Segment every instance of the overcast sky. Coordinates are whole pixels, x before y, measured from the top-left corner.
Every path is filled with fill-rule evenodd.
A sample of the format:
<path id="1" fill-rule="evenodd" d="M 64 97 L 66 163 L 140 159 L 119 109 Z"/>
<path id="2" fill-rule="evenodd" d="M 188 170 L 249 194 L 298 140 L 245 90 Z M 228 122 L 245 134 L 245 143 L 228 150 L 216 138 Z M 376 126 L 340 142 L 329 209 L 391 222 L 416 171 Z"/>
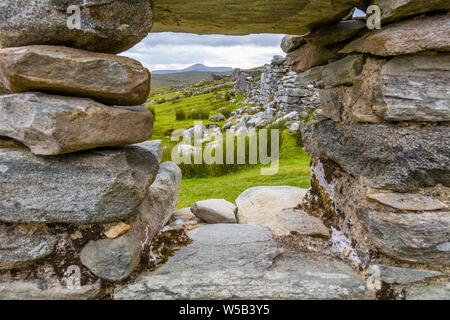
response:
<path id="1" fill-rule="evenodd" d="M 234 36 L 214 35 L 200 35 L 176 33 L 151 33 L 147 38 L 133 48 L 121 54 L 135 59 L 151 70 L 182 69 L 190 66 L 199 63 L 209 66 L 218 66 L 238 68 L 250 68 L 260 66 L 270 62 L 274 55 L 284 55 L 280 47 L 281 40 L 283 35 L 266 34 L 264 35 Z"/>

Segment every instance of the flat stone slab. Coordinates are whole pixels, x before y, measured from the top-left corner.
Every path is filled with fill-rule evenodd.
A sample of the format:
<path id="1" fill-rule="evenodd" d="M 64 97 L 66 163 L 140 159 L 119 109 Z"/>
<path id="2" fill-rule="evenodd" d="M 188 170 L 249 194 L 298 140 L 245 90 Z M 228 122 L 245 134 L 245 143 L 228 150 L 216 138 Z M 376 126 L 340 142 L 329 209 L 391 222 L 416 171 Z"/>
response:
<path id="1" fill-rule="evenodd" d="M 150 111 L 142 107 L 110 107 L 86 98 L 79 98 L 49 95 L 38 93 L 20 93 L 0 96 L 0 136 L 6 136 L 21 142 L 31 149 L 32 153 L 39 155 L 55 155 L 106 146 L 127 145 L 147 140 L 153 134 L 153 117 Z"/>
<path id="2" fill-rule="evenodd" d="M 343 299 L 364 298 L 368 296 L 364 278 L 357 275 L 348 265 L 327 256 L 297 252 L 281 252 L 267 229 L 261 226 L 249 225 L 216 224 L 204 226 L 189 232 L 188 236 L 194 241 L 191 245 L 182 248 L 162 266 L 154 271 L 142 274 L 133 283 L 117 287 L 115 291 L 115 299 L 157 300 L 162 299 L 235 299 L 251 300 L 256 299 Z"/>
<path id="3" fill-rule="evenodd" d="M 78 288 L 70 288 L 57 284 L 53 284 L 47 287 L 47 283 L 43 284 L 38 281 L 17 281 L 15 282 L 0 283 L 0 300 L 92 300 L 98 298 L 101 292 L 101 286 L 100 282 L 94 283 L 96 284 L 82 286 Z"/>
<path id="4" fill-rule="evenodd" d="M 38 228 L 28 227 L 29 231 L 25 226 L 8 226 L 0 224 L 0 270 L 13 269 L 25 266 L 38 259 L 43 258 L 51 254 L 54 248 L 56 241 L 56 237 L 50 234 L 44 232 L 40 232 L 36 230 Z"/>
<path id="5" fill-rule="evenodd" d="M 450 37 L 447 36 L 450 32 L 450 15 L 442 15 L 440 16 L 433 16 L 419 19 L 409 20 L 385 26 L 380 30 L 369 33 L 362 37 L 355 40 L 347 45 L 340 53 L 362 52 L 380 56 L 390 56 L 412 54 L 431 50 L 444 52 L 450 50 Z"/>
<path id="6" fill-rule="evenodd" d="M 330 238 L 330 233 L 329 231 L 319 218 L 314 217 L 301 210 L 293 209 L 285 209 L 277 213 L 274 213 L 274 220 L 266 225 L 274 235 L 281 236 L 291 235 L 308 236 L 325 239 Z"/>
<path id="7" fill-rule="evenodd" d="M 439 184 L 450 187 L 450 178 L 448 165 L 450 161 L 450 127 L 444 126 L 436 126 L 417 129 L 401 127 L 396 124 L 368 124 L 356 123 L 340 125 L 330 119 L 321 122 L 313 121 L 302 127 L 302 135 L 305 148 L 305 152 L 315 157 L 326 157 L 336 162 L 347 172 L 355 176 L 362 176 L 368 179 L 367 185 L 377 189 L 383 189 L 398 192 L 410 192 L 422 187 L 430 187 Z"/>
<path id="8" fill-rule="evenodd" d="M 3 83 L 3 86 L 13 93 L 35 91 L 72 96 L 88 97 L 100 102 L 111 105 L 120 105 L 133 106 L 145 103 L 150 91 L 150 72 L 140 63 L 130 58 L 107 54 L 97 53 L 60 46 L 42 46 L 38 45 L 23 47 L 0 49 L 0 79 Z"/>
<path id="9" fill-rule="evenodd" d="M 251 188 L 243 192 L 236 200 L 236 204 L 238 208 L 237 217 L 239 224 L 257 224 L 262 225 L 273 220 L 274 216 L 283 209 L 294 208 L 300 204 L 307 190 L 289 186 L 276 186 L 272 187 L 268 187 L 257 187 Z"/>
<path id="10" fill-rule="evenodd" d="M 424 284 L 416 284 L 407 289 L 406 296 L 406 300 L 450 300 L 450 283 L 447 282 L 442 284 L 438 283 Z"/>
<path id="11" fill-rule="evenodd" d="M 343 56 L 337 53 L 343 46 L 328 46 L 330 47 L 315 46 L 308 43 L 298 49 L 287 54 L 285 64 L 291 68 L 289 69 L 298 73 L 303 72 L 311 68 L 327 64 L 330 59 L 335 59 Z"/>
<path id="12" fill-rule="evenodd" d="M 441 11 L 445 12 L 450 10 L 450 3 L 446 0 L 430 0 L 426 1 L 414 0 L 404 0 L 400 1 L 392 0 L 374 0 L 370 3 L 377 5 L 381 8 L 382 17 L 382 23 L 386 23 L 408 17 L 421 14 L 428 12 L 435 11 Z"/>
<path id="13" fill-rule="evenodd" d="M 391 60 L 382 67 L 377 84 L 377 97 L 373 108 L 378 115 L 386 120 L 401 121 L 428 121 L 433 122 L 450 121 L 450 95 L 448 74 L 450 73 L 450 54 L 438 54 L 440 55 L 422 56 L 411 56 L 397 57 Z"/>
<path id="14" fill-rule="evenodd" d="M 155 1 L 153 6 L 154 14 L 154 25 L 151 32 L 183 32 L 201 34 L 221 34 L 240 35 L 260 33 L 297 34 L 301 35 L 321 25 L 326 25 L 345 17 L 354 7 L 364 3 L 364 1 L 356 0 L 343 0 L 332 2 L 328 0 L 309 0 L 303 3 L 296 0 L 287 0 L 275 2 L 271 0 L 248 1 L 228 0 L 193 0 L 186 2 L 175 0 L 167 0 L 163 1 Z"/>
<path id="15" fill-rule="evenodd" d="M 51 45 L 64 45 L 96 52 L 117 53 L 125 51 L 141 41 L 150 32 L 152 25 L 152 14 L 151 3 L 146 0 L 136 0 L 132 1 L 124 0 L 42 0 L 38 1 L 18 0 L 3 0 L 1 4 L 0 17 L 0 39 L 1 47 L 16 47 L 40 44 Z M 79 27 L 68 29 L 68 18 L 74 19 L 75 10 L 67 14 L 67 9 L 72 5 L 79 5 L 81 17 Z"/>
<path id="16" fill-rule="evenodd" d="M 36 156 L 24 149 L 0 149 L 0 184 L 2 188 L 0 195 L 0 221 L 15 223 L 99 223 L 119 221 L 136 213 L 144 198 L 147 189 L 155 179 L 160 165 L 151 152 L 135 147 L 122 147 L 105 149 L 46 158 Z"/>
<path id="17" fill-rule="evenodd" d="M 359 208 L 357 214 L 366 231 L 366 236 L 376 248 L 388 256 L 393 258 L 398 261 L 404 261 L 412 263 L 433 264 L 450 266 L 450 235 L 448 231 L 450 230 L 450 211 L 428 211 L 421 213 L 412 212 L 406 213 L 397 213 Z"/>
<path id="18" fill-rule="evenodd" d="M 191 208 L 192 213 L 201 220 L 211 224 L 216 223 L 236 223 L 236 216 L 235 216 L 237 209 L 235 205 L 223 199 L 212 199 L 196 202 Z"/>
<path id="19" fill-rule="evenodd" d="M 378 202 L 392 207 L 400 210 L 417 211 L 429 211 L 436 210 L 447 209 L 447 205 L 446 205 L 439 200 L 431 197 L 418 194 L 411 194 L 389 193 L 378 193 L 376 194 L 369 194 L 367 197 Z"/>

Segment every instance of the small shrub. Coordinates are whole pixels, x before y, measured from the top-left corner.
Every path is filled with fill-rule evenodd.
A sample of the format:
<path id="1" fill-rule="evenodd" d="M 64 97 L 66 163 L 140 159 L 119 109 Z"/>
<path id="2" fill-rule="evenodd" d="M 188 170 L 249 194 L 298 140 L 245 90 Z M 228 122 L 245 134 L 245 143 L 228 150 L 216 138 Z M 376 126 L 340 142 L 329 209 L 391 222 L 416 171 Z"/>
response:
<path id="1" fill-rule="evenodd" d="M 199 109 L 201 110 L 195 110 L 190 113 L 188 118 L 194 120 L 208 120 L 209 118 L 209 111 L 204 109 Z"/>
<path id="2" fill-rule="evenodd" d="M 185 111 L 181 109 L 177 109 L 176 112 L 176 120 L 178 121 L 182 121 L 186 119 L 186 115 Z"/>

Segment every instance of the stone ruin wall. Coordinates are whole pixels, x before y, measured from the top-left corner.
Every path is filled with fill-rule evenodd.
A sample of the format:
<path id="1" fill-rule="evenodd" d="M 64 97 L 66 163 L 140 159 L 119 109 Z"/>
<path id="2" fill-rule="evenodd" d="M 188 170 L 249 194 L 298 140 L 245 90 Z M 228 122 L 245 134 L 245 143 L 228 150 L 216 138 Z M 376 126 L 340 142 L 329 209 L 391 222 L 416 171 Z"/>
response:
<path id="1" fill-rule="evenodd" d="M 0 299 L 82 299 L 111 298 L 114 283 L 125 281 L 149 263 L 150 242 L 166 224 L 176 206 L 181 179 L 181 170 L 172 162 L 161 163 L 162 147 L 160 141 L 144 142 L 153 135 L 153 115 L 141 105 L 147 100 L 150 90 L 150 73 L 137 61 L 115 55 L 133 46 L 147 35 L 151 28 L 152 12 L 149 1 L 92 1 L 82 11 L 82 31 L 67 29 L 67 6 L 78 1 L 2 1 L 0 7 L 0 143 Z"/>
<path id="2" fill-rule="evenodd" d="M 170 163 L 159 164 L 157 145 L 119 147 L 147 140 L 152 134 L 152 115 L 143 108 L 135 106 L 145 101 L 150 88 L 150 75 L 138 62 L 113 55 L 132 47 L 150 32 L 154 10 L 156 31 L 243 34 L 253 32 L 274 32 L 309 35 L 284 38 L 283 47 L 289 53 L 285 62 L 295 74 L 295 90 L 316 87 L 320 89 L 321 108 L 302 129 L 305 151 L 313 156 L 311 188 L 302 205 L 307 212 L 321 218 L 333 231 L 335 242 L 345 236 L 354 248 L 346 255 L 361 269 L 374 262 L 424 266 L 448 272 L 450 245 L 449 189 L 450 185 L 449 76 L 450 24 L 448 0 L 404 1 L 399 5 L 387 0 L 373 0 L 383 9 L 382 30 L 369 32 L 359 21 L 337 22 L 354 7 L 368 2 L 315 0 L 300 9 L 296 0 L 270 6 L 266 1 L 227 1 L 228 10 L 211 10 L 221 5 L 216 1 L 155 1 L 152 8 L 148 1 L 90 1 L 83 9 L 83 30 L 66 30 L 68 1 L 47 0 L 38 2 L 5 0 L 0 14 L 0 95 L 0 115 L 0 165 L 0 258 L 0 290 L 4 298 L 95 298 L 107 296 L 112 283 L 123 281 L 139 269 L 141 257 L 148 255 L 147 244 L 166 222 L 176 203 L 181 176 L 178 168 Z M 82 278 L 80 290 L 68 290 L 61 281 L 71 265 L 79 266 Z M 261 12 L 251 9 L 264 2 Z"/>
<path id="3" fill-rule="evenodd" d="M 317 29 L 305 36 L 285 36 L 282 46 L 287 53 L 286 62 L 297 75 L 296 84 L 298 88 L 306 88 L 309 84 L 320 88 L 320 109 L 315 112 L 314 118 L 301 128 L 305 151 L 313 157 L 311 187 L 302 204 L 303 209 L 312 215 L 320 217 L 333 230 L 334 238 L 345 236 L 352 244 L 353 252 L 345 253 L 356 266 L 363 268 L 374 262 L 410 266 L 422 266 L 447 271 L 450 264 L 450 129 L 449 125 L 450 115 L 450 15 L 446 12 L 430 12 L 437 7 L 424 3 L 418 6 L 416 1 L 406 1 L 404 6 L 397 7 L 392 1 L 373 1 L 381 7 L 383 13 L 381 30 L 369 31 L 363 22 L 355 20 L 344 21 Z M 449 3 L 441 0 L 442 8 Z"/>

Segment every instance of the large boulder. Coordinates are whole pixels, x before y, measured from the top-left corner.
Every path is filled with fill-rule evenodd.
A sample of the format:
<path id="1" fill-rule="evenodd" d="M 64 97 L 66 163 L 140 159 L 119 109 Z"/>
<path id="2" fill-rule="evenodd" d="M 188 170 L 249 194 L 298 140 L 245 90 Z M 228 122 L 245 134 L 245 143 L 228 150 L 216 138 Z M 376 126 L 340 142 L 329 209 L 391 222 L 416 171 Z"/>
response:
<path id="1" fill-rule="evenodd" d="M 59 46 L 29 46 L 14 48 L 0 49 L 0 80 L 9 91 L 16 93 L 30 91 L 36 91 L 73 96 L 88 97 L 103 103 L 113 105 L 127 105 L 132 106 L 142 104 L 147 100 L 150 90 L 150 72 L 138 62 L 129 58 L 108 54 L 96 53 Z"/>
<path id="2" fill-rule="evenodd" d="M 235 205 L 223 199 L 212 199 L 196 202 L 191 208 L 192 213 L 201 220 L 211 224 L 218 223 L 236 223 L 236 218 L 235 216 L 237 209 Z"/>
<path id="3" fill-rule="evenodd" d="M 50 284 L 44 281 L 16 281 L 14 282 L 0 282 L 0 300 L 92 300 L 100 298 L 102 291 L 100 281 L 94 284 L 81 286 L 82 287 L 67 287 L 57 283 L 52 283 Z"/>
<path id="4" fill-rule="evenodd" d="M 236 200 L 236 204 L 238 208 L 237 217 L 239 224 L 258 224 L 263 225 L 273 220 L 274 216 L 283 209 L 293 208 L 299 206 L 307 190 L 289 186 L 275 186 L 273 187 L 257 187 L 251 188 L 243 192 Z"/>
<path id="5" fill-rule="evenodd" d="M 127 145 L 147 140 L 153 134 L 153 117 L 150 111 L 142 107 L 107 106 L 87 98 L 79 98 L 49 95 L 38 93 L 20 93 L 0 96 L 0 135 L 10 137 L 21 142 L 31 149 L 32 153 L 40 155 L 56 155 L 105 146 Z"/>
<path id="6" fill-rule="evenodd" d="M 341 53 L 345 53 L 358 52 L 381 56 L 390 56 L 410 54 L 428 51 L 436 51 L 445 52 L 450 50 L 450 37 L 447 36 L 450 32 L 450 15 L 440 15 L 405 21 L 382 27 L 382 29 L 371 32 L 362 37 L 357 39 L 345 46 Z"/>
<path id="7" fill-rule="evenodd" d="M 0 4 L 0 44 L 1 48 L 43 44 L 48 45 L 63 45 L 93 51 L 109 53 L 120 53 L 130 48 L 147 36 L 152 26 L 152 14 L 151 3 L 146 0 L 41 0 L 3 0 Z M 81 10 L 81 29 L 68 29 L 68 20 L 75 12 L 67 13 L 67 9 L 73 5 L 78 5 Z"/>
<path id="8" fill-rule="evenodd" d="M 129 221 L 131 229 L 119 237 L 112 239 L 103 239 L 95 241 L 90 241 L 81 251 L 80 256 L 82 263 L 97 276 L 110 281 L 121 281 L 129 277 L 139 264 L 141 260 L 141 257 L 150 244 L 153 238 L 166 224 L 170 218 L 177 204 L 181 181 L 181 170 L 173 162 L 165 162 L 161 166 L 155 181 L 148 189 L 144 200 L 138 211 L 138 214 Z"/>
<path id="9" fill-rule="evenodd" d="M 298 252 L 282 252 L 265 227 L 252 225 L 215 224 L 205 226 L 188 232 L 188 236 L 193 240 L 192 244 L 182 248 L 161 267 L 152 272 L 144 273 L 132 283 L 116 287 L 114 299 L 241 299 L 347 299 L 368 297 L 364 278 L 356 274 L 349 266 L 338 260 L 327 256 Z"/>
<path id="10" fill-rule="evenodd" d="M 449 80 L 448 75 L 450 71 L 450 54 L 440 54 L 442 55 L 424 56 L 412 56 L 396 57 L 383 66 L 378 79 L 376 100 L 373 107 L 377 114 L 387 120 L 398 121 L 430 121 L 435 122 L 450 121 L 450 101 Z"/>
<path id="11" fill-rule="evenodd" d="M 151 152 L 135 147 L 122 147 L 83 152 L 46 158 L 35 156 L 25 149 L 0 149 L 0 182 L 2 189 L 0 196 L 0 221 L 15 223 L 79 223 L 86 224 L 111 222 L 118 221 L 136 214 L 145 196 L 147 188 L 153 183 L 160 165 Z"/>
<path id="12" fill-rule="evenodd" d="M 450 161 L 450 126 L 429 126 L 419 129 L 401 127 L 395 124 L 364 124 L 360 123 L 340 125 L 331 120 L 318 122 L 314 120 L 302 128 L 302 135 L 306 153 L 316 157 L 322 157 L 330 159 L 336 162 L 347 172 L 356 177 L 362 176 L 368 179 L 368 185 L 375 188 L 404 192 L 410 191 L 422 187 L 429 187 L 439 184 L 450 187 L 450 174 L 448 168 Z"/>

